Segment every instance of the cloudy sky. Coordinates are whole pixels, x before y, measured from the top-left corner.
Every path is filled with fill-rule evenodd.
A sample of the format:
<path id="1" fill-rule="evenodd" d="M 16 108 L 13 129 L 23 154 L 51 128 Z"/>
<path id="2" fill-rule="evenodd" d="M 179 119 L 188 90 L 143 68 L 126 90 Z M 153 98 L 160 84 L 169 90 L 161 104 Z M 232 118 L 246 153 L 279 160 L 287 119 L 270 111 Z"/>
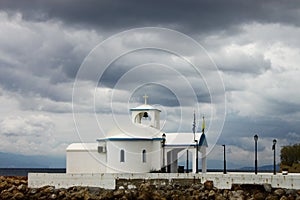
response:
<path id="1" fill-rule="evenodd" d="M 67 145 L 73 142 L 94 142 L 95 138 L 103 136 L 116 122 L 129 120 L 130 114 L 127 109 L 143 102 L 142 94 L 148 93 L 149 103 L 154 104 L 162 110 L 163 132 L 191 132 L 193 110 L 196 110 L 198 120 L 204 114 L 207 119 L 207 134 L 210 144 L 209 159 L 214 160 L 222 160 L 222 143 L 227 145 L 228 161 L 237 166 L 253 166 L 254 134 L 259 134 L 259 165 L 272 164 L 272 141 L 275 137 L 278 141 L 278 162 L 281 145 L 300 143 L 300 49 L 300 3 L 296 1 L 216 1 L 212 0 L 190 1 L 154 1 L 66 0 L 27 0 L 0 0 L 0 152 L 30 155 L 41 155 L 64 156 Z"/>

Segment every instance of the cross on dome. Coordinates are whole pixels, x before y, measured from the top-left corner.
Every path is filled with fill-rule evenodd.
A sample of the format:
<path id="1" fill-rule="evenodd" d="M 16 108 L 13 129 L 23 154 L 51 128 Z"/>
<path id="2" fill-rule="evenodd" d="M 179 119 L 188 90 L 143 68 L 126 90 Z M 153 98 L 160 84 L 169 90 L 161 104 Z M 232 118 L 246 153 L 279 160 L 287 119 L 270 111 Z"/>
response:
<path id="1" fill-rule="evenodd" d="M 143 104 L 147 105 L 147 99 L 150 97 L 145 94 L 143 97 L 145 101 L 145 103 Z"/>

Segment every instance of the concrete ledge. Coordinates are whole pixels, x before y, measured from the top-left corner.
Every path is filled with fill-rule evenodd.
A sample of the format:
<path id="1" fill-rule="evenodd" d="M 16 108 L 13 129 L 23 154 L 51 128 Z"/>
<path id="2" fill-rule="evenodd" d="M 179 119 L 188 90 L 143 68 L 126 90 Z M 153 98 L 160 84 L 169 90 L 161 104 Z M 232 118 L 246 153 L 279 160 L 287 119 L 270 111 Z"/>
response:
<path id="1" fill-rule="evenodd" d="M 55 188 L 66 188 L 74 186 L 78 186 L 99 187 L 107 189 L 116 189 L 116 181 L 120 179 L 129 181 L 135 179 L 148 181 L 146 180 L 166 180 L 166 183 L 170 183 L 173 181 L 180 182 L 188 179 L 203 183 L 208 180 L 214 181 L 214 186 L 220 189 L 230 189 L 233 184 L 270 184 L 273 188 L 277 188 L 300 189 L 300 174 L 279 175 L 274 175 L 270 173 L 262 173 L 256 175 L 252 173 L 227 173 L 229 174 L 215 173 L 198 174 L 190 173 L 153 173 L 131 174 L 112 174 L 108 173 L 98 174 L 64 174 L 42 173 L 28 173 L 28 187 L 37 188 L 47 185 L 55 186 Z"/>
<path id="2" fill-rule="evenodd" d="M 70 174 L 56 173 L 58 174 L 50 173 L 29 173 L 28 176 L 28 187 L 33 188 L 39 188 L 48 185 L 54 186 L 56 188 L 68 188 L 74 186 L 79 186 L 98 187 L 108 189 L 115 189 L 115 179 L 113 175 L 114 174 Z"/>

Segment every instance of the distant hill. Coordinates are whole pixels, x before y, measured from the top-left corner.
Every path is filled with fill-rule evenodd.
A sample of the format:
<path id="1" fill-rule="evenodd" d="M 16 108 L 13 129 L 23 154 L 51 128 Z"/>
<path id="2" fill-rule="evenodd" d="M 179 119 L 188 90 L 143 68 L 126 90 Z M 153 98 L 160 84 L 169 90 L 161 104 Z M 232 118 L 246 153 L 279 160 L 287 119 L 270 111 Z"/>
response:
<path id="1" fill-rule="evenodd" d="M 263 166 L 258 166 L 258 171 L 273 171 L 273 165 L 265 165 Z M 255 169 L 255 167 L 243 167 L 238 170 L 247 171 L 254 171 Z M 276 166 L 276 171 L 279 171 L 280 170 L 280 166 L 278 163 Z"/>
<path id="2" fill-rule="evenodd" d="M 8 153 L 0 152 L 0 168 L 65 168 L 66 166 L 66 161 L 65 157 L 45 156 L 37 155 L 39 156 L 29 156 L 25 155 Z"/>

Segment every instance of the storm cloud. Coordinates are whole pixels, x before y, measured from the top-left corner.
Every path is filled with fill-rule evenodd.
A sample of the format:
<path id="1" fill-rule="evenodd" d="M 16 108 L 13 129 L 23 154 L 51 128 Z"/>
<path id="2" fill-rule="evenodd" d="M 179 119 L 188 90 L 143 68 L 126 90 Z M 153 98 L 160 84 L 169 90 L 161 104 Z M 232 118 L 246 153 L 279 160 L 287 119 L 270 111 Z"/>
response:
<path id="1" fill-rule="evenodd" d="M 226 100 L 226 115 L 224 127 L 215 148 L 211 153 L 211 159 L 220 159 L 217 148 L 223 143 L 231 146 L 231 150 L 228 154 L 233 163 L 242 158 L 237 155 L 239 151 L 248 156 L 252 153 L 253 135 L 257 133 L 260 137 L 260 155 L 269 155 L 270 151 L 268 143 L 277 138 L 280 145 L 292 144 L 299 141 L 300 133 L 300 94 L 298 90 L 300 71 L 300 3 L 296 1 L 239 1 L 235 0 L 223 1 L 208 0 L 198 1 L 146 1 L 134 0 L 126 1 L 66 0 L 38 1 L 0 0 L 0 101 L 1 105 L 0 122 L 1 151 L 28 154 L 45 154 L 49 151 L 63 155 L 66 145 L 74 141 L 80 141 L 72 116 L 72 108 L 76 107 L 82 130 L 86 133 L 86 141 L 92 142 L 112 126 L 107 117 L 113 112 L 124 120 L 128 118 L 128 109 L 143 102 L 142 94 L 148 93 L 150 103 L 155 104 L 166 113 L 162 118 L 166 120 L 165 131 L 191 131 L 192 115 L 194 108 L 199 106 L 198 118 L 203 114 L 207 117 L 208 137 L 215 137 L 214 133 L 209 134 L 210 116 L 215 110 Z M 160 37 L 151 34 L 133 35 L 127 40 L 119 40 L 106 52 L 108 56 L 120 49 L 129 49 L 137 43 L 163 43 L 170 48 L 186 50 L 182 57 L 171 52 L 154 49 L 142 49 L 120 56 L 108 66 L 97 66 L 84 77 L 78 77 L 77 74 L 88 56 L 102 42 L 114 35 L 131 28 L 160 27 L 179 31 L 198 42 L 207 54 L 195 54 L 187 44 L 177 42 L 176 38 Z M 224 83 L 225 90 L 211 94 L 206 82 L 215 80 L 212 74 L 215 70 L 209 69 L 204 62 L 200 69 L 207 72 L 205 77 L 194 72 L 190 62 L 202 60 L 204 56 L 208 56 L 216 66 L 217 71 Z M 189 82 L 195 92 L 195 98 L 188 93 L 177 72 Z M 105 71 L 98 81 L 90 79 L 99 69 L 106 67 Z M 103 130 L 93 126 L 92 121 L 95 116 L 99 116 Z M 77 80 L 79 98 L 72 97 L 73 87 Z M 151 83 L 143 85 L 143 80 L 151 80 Z M 250 165 L 249 160 L 244 160 L 243 165 Z M 212 105 L 212 96 L 218 99 Z M 21 150 L 27 145 L 31 147 L 25 151 Z M 14 145 L 21 147 L 16 149 L 10 147 Z M 186 100 L 180 103 L 179 97 Z M 114 108 L 110 107 L 113 98 Z M 142 74 L 139 69 L 145 68 Z M 178 89 L 175 93 L 172 87 Z M 222 98 L 224 92 L 226 99 Z"/>

